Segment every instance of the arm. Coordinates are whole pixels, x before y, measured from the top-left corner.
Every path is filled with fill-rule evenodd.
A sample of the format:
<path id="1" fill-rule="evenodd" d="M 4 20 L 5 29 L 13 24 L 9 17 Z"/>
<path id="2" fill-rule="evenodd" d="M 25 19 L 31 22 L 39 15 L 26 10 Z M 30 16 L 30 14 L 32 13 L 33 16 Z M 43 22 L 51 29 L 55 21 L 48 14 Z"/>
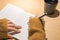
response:
<path id="1" fill-rule="evenodd" d="M 0 20 L 0 39 L 5 38 L 3 39 L 8 38 L 13 38 L 13 36 L 11 35 L 13 35 L 20 32 L 20 30 L 18 30 L 22 27 L 20 26 L 15 24 L 9 20 L 5 18 L 1 19 Z M 8 33 L 12 31 L 15 31 L 11 33 Z"/>
<path id="2" fill-rule="evenodd" d="M 43 24 L 42 19 L 34 18 L 30 18 L 29 23 L 29 40 L 45 40 L 45 33 Z"/>

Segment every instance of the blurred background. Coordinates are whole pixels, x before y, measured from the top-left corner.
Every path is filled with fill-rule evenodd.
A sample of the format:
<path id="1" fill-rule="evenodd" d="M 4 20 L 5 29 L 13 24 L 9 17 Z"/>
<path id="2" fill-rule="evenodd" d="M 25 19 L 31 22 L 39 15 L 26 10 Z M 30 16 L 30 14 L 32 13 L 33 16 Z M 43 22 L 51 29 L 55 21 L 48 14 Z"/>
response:
<path id="1" fill-rule="evenodd" d="M 25 10 L 27 12 L 29 12 L 33 14 L 38 16 L 42 14 L 44 11 L 44 0 L 0 0 L 0 11 L 9 3 L 10 3 Z M 47 16 L 43 17 L 45 21 L 45 24 L 46 36 L 48 39 L 49 40 L 60 40 L 60 16 L 59 14 L 59 17 L 58 15 L 58 17 L 56 17 L 52 18 Z M 59 13 L 60 14 L 60 5 L 60 0 L 58 0 L 58 4 L 56 9 L 57 9 Z"/>

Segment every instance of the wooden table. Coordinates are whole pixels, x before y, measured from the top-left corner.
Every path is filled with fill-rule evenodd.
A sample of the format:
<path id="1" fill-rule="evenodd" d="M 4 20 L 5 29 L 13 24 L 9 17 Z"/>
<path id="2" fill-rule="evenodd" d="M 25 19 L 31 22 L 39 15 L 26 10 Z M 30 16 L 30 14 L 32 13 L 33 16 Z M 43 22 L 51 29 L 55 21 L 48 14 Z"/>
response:
<path id="1" fill-rule="evenodd" d="M 13 4 L 16 5 L 16 6 L 21 8 L 28 12 L 32 13 L 39 16 L 40 15 L 44 12 L 44 0 L 7 0 L 3 1 L 5 0 L 0 0 L 1 3 L 4 3 L 2 4 L 0 4 L 0 9 L 2 9 L 8 2 Z M 45 16 L 44 18 L 45 22 L 46 35 L 47 35 L 48 40 L 60 40 L 60 14 L 58 17 L 53 18 Z M 60 13 L 60 0 L 59 1 L 59 2 L 57 6 L 57 10 L 59 11 L 59 15 Z"/>

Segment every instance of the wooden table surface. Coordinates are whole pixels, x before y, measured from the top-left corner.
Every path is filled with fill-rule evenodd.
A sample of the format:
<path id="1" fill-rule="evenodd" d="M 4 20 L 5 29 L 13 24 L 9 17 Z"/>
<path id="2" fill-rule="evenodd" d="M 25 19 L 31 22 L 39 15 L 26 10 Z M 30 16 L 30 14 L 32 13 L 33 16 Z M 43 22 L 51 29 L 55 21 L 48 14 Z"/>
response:
<path id="1" fill-rule="evenodd" d="M 44 0 L 0 0 L 0 10 L 2 10 L 7 3 L 12 3 L 13 5 L 17 5 L 16 6 L 21 8 L 28 12 L 32 13 L 39 16 L 40 15 L 44 12 Z M 44 17 L 45 23 L 46 34 L 48 39 L 49 40 L 60 40 L 60 16 L 59 14 L 59 17 L 58 15 L 58 17 L 51 18 L 51 17 L 46 16 Z M 60 14 L 60 5 L 60 0 L 59 1 L 59 2 L 56 9 L 57 9 L 59 13 Z"/>

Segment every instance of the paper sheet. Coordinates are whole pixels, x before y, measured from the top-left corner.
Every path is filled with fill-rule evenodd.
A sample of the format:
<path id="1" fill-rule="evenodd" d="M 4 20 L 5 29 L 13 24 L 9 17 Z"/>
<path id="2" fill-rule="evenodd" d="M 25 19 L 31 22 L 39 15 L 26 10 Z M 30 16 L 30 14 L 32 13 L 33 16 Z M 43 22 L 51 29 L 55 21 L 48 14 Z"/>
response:
<path id="1" fill-rule="evenodd" d="M 20 40 L 28 40 L 28 26 L 27 22 L 29 21 L 29 17 L 32 16 L 34 17 L 34 15 L 33 15 L 29 13 L 28 13 L 22 9 L 15 6 L 11 4 L 8 4 L 4 7 L 6 8 L 2 8 L 4 9 L 0 11 L 0 20 L 2 18 L 6 18 L 10 20 L 16 24 L 22 26 L 21 33 L 14 35 L 13 36 Z"/>

